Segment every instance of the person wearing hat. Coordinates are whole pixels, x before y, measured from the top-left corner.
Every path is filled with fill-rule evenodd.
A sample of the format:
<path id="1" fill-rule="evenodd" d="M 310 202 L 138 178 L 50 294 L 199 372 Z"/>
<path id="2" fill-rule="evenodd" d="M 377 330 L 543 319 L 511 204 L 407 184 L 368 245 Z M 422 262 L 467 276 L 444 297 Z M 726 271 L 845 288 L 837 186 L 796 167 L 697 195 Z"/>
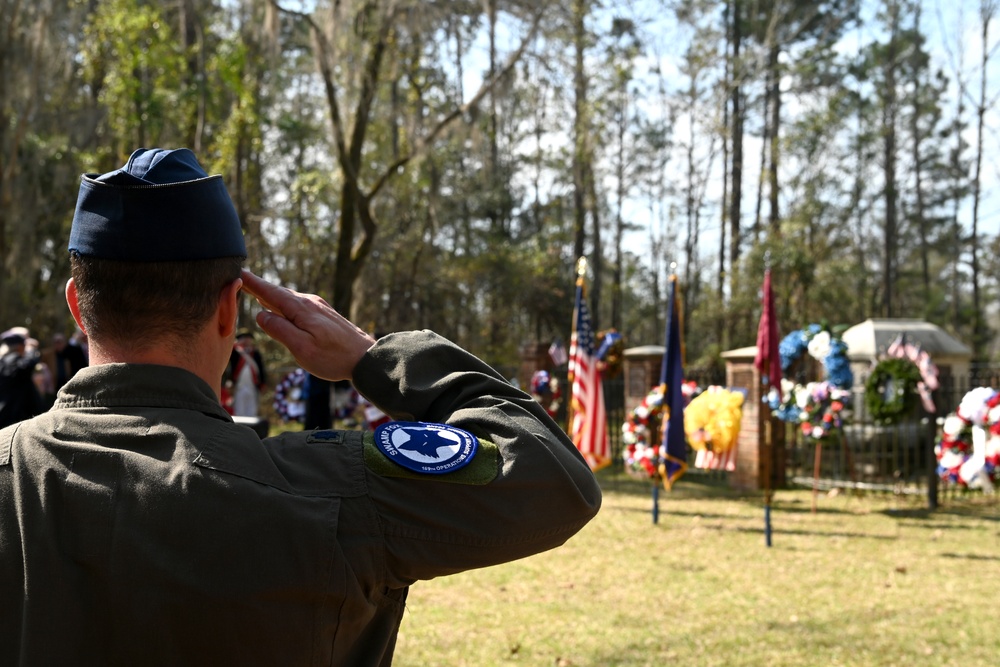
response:
<path id="1" fill-rule="evenodd" d="M 375 340 L 319 298 L 273 284 L 241 268 L 246 254 L 240 223 L 220 177 L 207 175 L 189 150 L 139 149 L 120 170 L 83 176 L 69 243 L 72 277 L 66 287 L 67 304 L 89 340 L 90 364 L 66 383 L 49 412 L 0 430 L 0 664 L 145 665 L 390 665 L 409 586 L 417 581 L 512 560 L 559 546 L 598 512 L 602 494 L 593 474 L 571 442 L 539 405 L 476 357 L 430 331 L 400 332 Z M 262 439 L 250 428 L 236 424 L 220 404 L 221 381 L 233 346 L 241 290 L 261 304 L 256 323 L 264 333 L 287 347 L 302 369 L 331 381 L 350 379 L 360 393 L 394 419 L 371 432 L 309 431 Z M 456 633 L 478 621 L 455 615 Z"/>
<path id="2" fill-rule="evenodd" d="M 253 333 L 247 329 L 242 329 L 237 334 L 225 376 L 232 399 L 230 411 L 234 416 L 249 417 L 257 417 L 259 410 L 259 395 L 266 384 L 266 375 L 262 356 L 255 346 Z"/>
<path id="3" fill-rule="evenodd" d="M 34 378 L 35 368 L 39 360 L 37 342 L 30 338 L 27 330 L 22 327 L 16 327 L 0 333 L 0 428 L 22 421 L 40 413 L 42 409 L 42 401 L 35 384 Z"/>

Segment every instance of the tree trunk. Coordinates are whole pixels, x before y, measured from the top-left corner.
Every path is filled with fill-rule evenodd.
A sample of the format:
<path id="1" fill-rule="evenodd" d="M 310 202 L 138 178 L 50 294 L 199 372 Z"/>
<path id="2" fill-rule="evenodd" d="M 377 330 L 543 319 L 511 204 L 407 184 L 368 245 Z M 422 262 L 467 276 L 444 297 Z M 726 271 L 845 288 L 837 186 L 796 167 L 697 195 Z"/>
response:
<path id="1" fill-rule="evenodd" d="M 593 156 L 588 150 L 587 157 L 587 166 L 585 177 L 588 189 L 591 215 L 593 223 L 593 249 L 591 261 L 593 276 L 590 293 L 591 303 L 591 318 L 594 331 L 598 330 L 602 318 L 600 308 L 602 301 L 604 264 L 600 209 L 595 177 L 592 170 Z"/>
<path id="2" fill-rule="evenodd" d="M 762 134 L 762 139 L 760 149 L 759 176 L 757 184 L 756 200 L 753 223 L 751 231 L 752 237 L 755 242 L 759 239 L 762 227 L 762 209 L 763 205 L 765 176 L 767 172 L 767 158 L 769 149 L 770 123 L 770 116 L 768 112 L 771 106 L 770 102 L 771 86 L 767 85 L 762 99 L 763 103 L 762 116 L 764 120 Z"/>
<path id="3" fill-rule="evenodd" d="M 895 316 L 893 297 L 895 289 L 896 267 L 898 260 L 897 236 L 898 222 L 897 218 L 896 157 L 896 127 L 897 109 L 896 68 L 899 7 L 894 1 L 889 7 L 890 33 L 885 66 L 884 91 L 882 114 L 883 166 L 885 183 L 884 188 L 885 219 L 884 226 L 883 277 L 883 294 L 882 309 L 884 317 L 891 318 Z"/>
<path id="4" fill-rule="evenodd" d="M 913 84 L 914 94 L 911 121 L 911 137 L 912 141 L 915 197 L 916 208 L 915 213 L 920 245 L 919 249 L 923 295 L 923 303 L 930 303 L 931 280 L 930 275 L 930 251 L 928 236 L 928 224 L 923 179 L 924 163 L 922 150 L 925 137 L 922 134 L 919 121 L 921 113 L 920 91 L 922 86 L 918 76 L 915 72 Z M 920 35 L 920 25 L 921 9 L 918 3 L 915 8 L 914 25 L 914 31 Z"/>
<path id="5" fill-rule="evenodd" d="M 730 144 L 727 132 L 730 119 L 729 96 L 725 95 L 722 102 L 723 112 L 722 133 L 722 189 L 720 211 L 720 228 L 718 252 L 717 298 L 720 305 L 725 303 L 727 228 L 729 201 L 728 201 Z M 727 55 L 731 50 L 732 32 L 730 20 L 732 2 L 726 2 L 723 11 L 725 41 L 724 51 Z M 727 326 L 724 311 L 716 320 L 716 339 L 725 350 Z M 732 62 L 727 56 L 724 60 L 724 71 L 723 82 L 731 86 L 733 66 Z"/>
<path id="6" fill-rule="evenodd" d="M 985 116 L 987 112 L 987 68 L 989 60 L 989 44 L 988 40 L 990 23 L 996 12 L 997 0 L 981 0 L 980 8 L 982 49 L 980 77 L 980 94 L 977 110 L 977 144 L 973 180 L 972 185 L 973 197 L 972 227 L 969 242 L 970 246 L 973 299 L 974 324 L 973 331 L 973 360 L 980 361 L 985 358 L 986 338 L 986 328 L 981 309 L 980 271 L 978 250 L 979 242 L 978 230 L 981 195 L 981 176 L 983 156 Z"/>
<path id="7" fill-rule="evenodd" d="M 622 211 L 625 199 L 625 159 L 625 146 L 628 112 L 628 94 L 626 81 L 619 92 L 618 151 L 616 169 L 617 192 L 616 197 L 615 243 L 614 253 L 615 257 L 612 279 L 611 326 L 619 331 L 622 327 L 622 308 L 623 250 L 624 222 Z"/>
<path id="8" fill-rule="evenodd" d="M 770 153 L 770 159 L 768 175 L 769 187 L 769 202 L 770 206 L 769 223 L 771 233 L 776 237 L 780 237 L 779 183 L 778 170 L 780 159 L 780 129 L 781 95 L 780 84 L 781 76 L 779 66 L 779 48 L 777 44 L 771 44 L 769 51 L 768 70 L 770 81 L 768 96 L 770 103 L 769 141 Z"/>
<path id="9" fill-rule="evenodd" d="M 585 70 L 585 48 L 586 40 L 585 19 L 587 12 L 587 0 L 574 0 L 573 9 L 574 59 L 574 146 L 572 172 L 573 176 L 574 234 L 574 262 L 585 254 L 586 190 L 586 165 L 588 125 L 587 120 L 587 80 Z"/>
<path id="10" fill-rule="evenodd" d="M 738 293 L 739 273 L 738 269 L 740 256 L 741 236 L 742 172 L 743 166 L 743 130 L 745 121 L 743 103 L 743 89 L 742 85 L 743 69 L 740 63 L 742 44 L 742 21 L 741 0 L 732 0 L 732 40 L 731 44 L 733 76 L 730 93 L 732 114 L 731 120 L 732 150 L 730 208 L 729 212 L 730 242 L 730 260 L 729 265 L 730 293 L 733 297 Z"/>

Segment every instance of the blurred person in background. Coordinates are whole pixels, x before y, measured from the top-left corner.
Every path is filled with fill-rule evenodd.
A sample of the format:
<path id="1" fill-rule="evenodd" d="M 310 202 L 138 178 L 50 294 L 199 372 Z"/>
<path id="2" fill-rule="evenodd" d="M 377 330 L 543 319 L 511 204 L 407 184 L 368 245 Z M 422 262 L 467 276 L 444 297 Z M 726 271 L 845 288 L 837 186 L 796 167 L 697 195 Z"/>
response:
<path id="1" fill-rule="evenodd" d="M 49 367 L 52 373 L 54 388 L 56 392 L 81 369 L 87 365 L 86 353 L 77 343 L 70 341 L 63 333 L 56 333 L 52 336 L 50 347 L 43 351 L 43 359 Z"/>
<path id="2" fill-rule="evenodd" d="M 35 368 L 39 361 L 38 344 L 23 327 L 16 327 L 0 334 L 0 428 L 20 422 L 42 412 L 43 408 L 42 400 L 34 380 Z"/>
<path id="3" fill-rule="evenodd" d="M 260 393 L 266 385 L 266 377 L 264 364 L 261 354 L 256 348 L 253 334 L 248 330 L 241 330 L 236 337 L 227 372 L 232 402 L 231 415 L 243 417 L 258 417 Z"/>

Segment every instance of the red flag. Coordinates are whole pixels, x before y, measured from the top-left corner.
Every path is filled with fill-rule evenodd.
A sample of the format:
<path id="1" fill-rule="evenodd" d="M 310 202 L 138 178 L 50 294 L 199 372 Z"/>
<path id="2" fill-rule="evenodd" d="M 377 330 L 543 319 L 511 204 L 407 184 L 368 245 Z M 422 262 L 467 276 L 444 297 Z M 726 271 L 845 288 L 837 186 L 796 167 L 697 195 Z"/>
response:
<path id="1" fill-rule="evenodd" d="M 762 309 L 757 338 L 757 351 L 754 364 L 761 375 L 763 382 L 780 390 L 782 375 L 779 347 L 779 336 L 777 319 L 775 314 L 770 269 L 766 269 L 762 291 Z"/>
<path id="2" fill-rule="evenodd" d="M 571 387 L 571 411 L 569 435 L 591 468 L 595 471 L 610 464 L 610 453 L 601 373 L 595 353 L 595 338 L 590 317 L 584 297 L 582 276 L 577 283 L 574 330 L 571 339 L 568 370 Z"/>

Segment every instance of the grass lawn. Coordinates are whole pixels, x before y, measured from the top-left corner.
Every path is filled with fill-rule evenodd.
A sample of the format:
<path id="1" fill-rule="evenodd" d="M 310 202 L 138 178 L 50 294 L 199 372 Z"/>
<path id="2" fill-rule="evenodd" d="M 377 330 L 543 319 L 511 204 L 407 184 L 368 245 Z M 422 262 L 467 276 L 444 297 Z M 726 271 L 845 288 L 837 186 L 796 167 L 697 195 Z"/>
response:
<path id="1" fill-rule="evenodd" d="M 777 491 L 772 510 L 773 547 L 764 546 L 762 498 L 737 494 L 722 481 L 688 473 L 671 492 L 660 492 L 660 521 L 653 525 L 651 488 L 618 472 L 601 471 L 605 505 L 596 519 L 561 548 L 513 563 L 416 584 L 411 591 L 396 650 L 395 667 L 523 665 L 567 666 L 827 666 L 1000 666 L 1000 502 L 993 498 L 945 499 L 939 511 L 928 513 L 923 499 L 879 495 L 821 494 L 813 514 L 811 491 Z"/>

